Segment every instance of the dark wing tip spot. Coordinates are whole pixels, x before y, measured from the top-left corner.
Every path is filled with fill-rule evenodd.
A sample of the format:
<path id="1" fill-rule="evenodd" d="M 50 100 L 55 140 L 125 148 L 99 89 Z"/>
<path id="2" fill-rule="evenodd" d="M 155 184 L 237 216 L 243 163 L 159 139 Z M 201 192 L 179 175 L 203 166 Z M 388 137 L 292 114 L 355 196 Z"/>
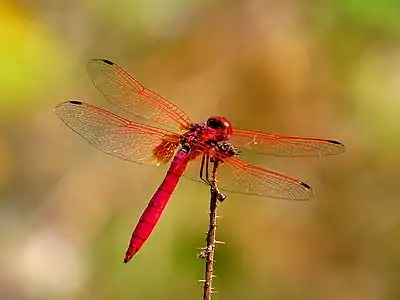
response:
<path id="1" fill-rule="evenodd" d="M 310 187 L 308 184 L 307 184 L 303 182 L 299 182 L 300 184 L 301 185 L 307 189 L 311 191 L 312 191 L 311 185 Z"/>
<path id="2" fill-rule="evenodd" d="M 80 101 L 75 100 L 71 100 L 70 102 L 69 100 L 69 103 L 78 105 L 82 105 L 82 102 Z"/>
<path id="3" fill-rule="evenodd" d="M 305 196 L 300 199 L 297 200 L 309 200 L 312 196 L 313 198 L 314 193 L 313 189 L 309 185 L 305 183 L 300 181 L 299 184 L 306 189 L 307 193 Z"/>
<path id="4" fill-rule="evenodd" d="M 105 59 L 103 59 L 103 62 L 109 65 L 114 65 L 114 63 L 109 60 Z"/>
<path id="5" fill-rule="evenodd" d="M 338 141 L 333 140 L 329 140 L 330 143 L 338 145 L 344 145 Z"/>

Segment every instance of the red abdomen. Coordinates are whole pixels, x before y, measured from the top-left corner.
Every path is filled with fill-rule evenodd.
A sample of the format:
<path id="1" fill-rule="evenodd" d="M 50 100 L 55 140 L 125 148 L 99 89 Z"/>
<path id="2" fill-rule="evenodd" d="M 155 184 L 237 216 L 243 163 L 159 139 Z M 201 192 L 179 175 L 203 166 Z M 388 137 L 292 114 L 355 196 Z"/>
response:
<path id="1" fill-rule="evenodd" d="M 148 238 L 153 230 L 161 215 L 171 195 L 178 183 L 180 178 L 185 170 L 188 162 L 186 152 L 180 151 L 175 157 L 168 171 L 166 176 L 158 189 L 153 196 L 140 218 L 132 234 L 129 245 L 125 255 L 124 263 L 127 263 L 139 250 Z"/>

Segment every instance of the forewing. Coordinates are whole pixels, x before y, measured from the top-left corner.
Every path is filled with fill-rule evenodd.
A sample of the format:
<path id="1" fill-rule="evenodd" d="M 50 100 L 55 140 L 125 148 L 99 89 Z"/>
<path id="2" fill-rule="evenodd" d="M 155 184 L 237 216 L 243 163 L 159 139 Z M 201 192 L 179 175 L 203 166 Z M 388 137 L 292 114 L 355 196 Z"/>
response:
<path id="1" fill-rule="evenodd" d="M 310 138 L 295 137 L 274 135 L 262 132 L 238 129 L 234 129 L 233 134 L 229 141 L 234 145 L 240 149 L 247 149 L 258 153 L 277 156 L 311 156 L 332 155 L 342 153 L 345 151 L 344 145 L 339 142 L 334 140 Z"/>
<path id="2" fill-rule="evenodd" d="M 156 93 L 145 87 L 138 81 L 116 64 L 108 60 L 100 59 L 90 60 L 87 67 L 88 73 L 93 83 L 97 88 L 105 97 L 110 102 L 121 109 L 134 115 L 148 120 L 157 122 L 176 130 L 181 130 L 186 129 L 190 126 L 190 121 L 186 114 L 175 105 Z"/>
<path id="3" fill-rule="evenodd" d="M 172 156 L 178 145 L 179 135 L 163 129 L 156 128 L 151 126 L 135 123 L 95 106 L 77 101 L 68 101 L 60 104 L 56 107 L 55 112 L 66 125 L 83 137 L 96 148 L 106 153 L 122 159 L 138 163 L 145 163 L 152 164 L 156 163 L 153 150 L 167 141 L 169 144 L 168 151 L 172 153 L 164 153 L 166 158 L 168 155 Z"/>

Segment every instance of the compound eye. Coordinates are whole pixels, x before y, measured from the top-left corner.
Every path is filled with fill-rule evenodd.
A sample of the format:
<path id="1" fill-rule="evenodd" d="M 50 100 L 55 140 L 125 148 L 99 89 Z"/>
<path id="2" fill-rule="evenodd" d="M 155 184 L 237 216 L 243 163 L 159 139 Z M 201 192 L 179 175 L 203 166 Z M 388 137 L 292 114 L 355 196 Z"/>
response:
<path id="1" fill-rule="evenodd" d="M 209 118 L 207 121 L 207 126 L 208 126 L 214 129 L 220 129 L 224 128 L 224 124 L 223 123 L 220 119 L 216 118 Z"/>

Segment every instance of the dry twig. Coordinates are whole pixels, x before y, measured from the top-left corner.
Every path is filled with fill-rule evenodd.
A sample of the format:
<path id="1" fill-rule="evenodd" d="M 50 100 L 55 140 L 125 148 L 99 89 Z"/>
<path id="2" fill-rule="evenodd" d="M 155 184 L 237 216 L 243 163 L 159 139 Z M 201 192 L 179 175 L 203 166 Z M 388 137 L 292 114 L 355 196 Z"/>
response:
<path id="1" fill-rule="evenodd" d="M 203 300 L 211 300 L 211 296 L 213 292 L 212 284 L 214 269 L 214 263 L 215 247 L 217 243 L 223 243 L 216 240 L 217 216 L 217 209 L 218 201 L 222 202 L 225 198 L 225 196 L 219 192 L 217 185 L 217 173 L 218 161 L 214 161 L 213 166 L 210 192 L 211 196 L 210 198 L 209 217 L 209 229 L 207 235 L 206 242 L 206 246 L 203 251 L 198 257 L 205 259 L 206 263 L 205 274 L 205 279 L 200 281 L 204 283 L 203 296 Z"/>

